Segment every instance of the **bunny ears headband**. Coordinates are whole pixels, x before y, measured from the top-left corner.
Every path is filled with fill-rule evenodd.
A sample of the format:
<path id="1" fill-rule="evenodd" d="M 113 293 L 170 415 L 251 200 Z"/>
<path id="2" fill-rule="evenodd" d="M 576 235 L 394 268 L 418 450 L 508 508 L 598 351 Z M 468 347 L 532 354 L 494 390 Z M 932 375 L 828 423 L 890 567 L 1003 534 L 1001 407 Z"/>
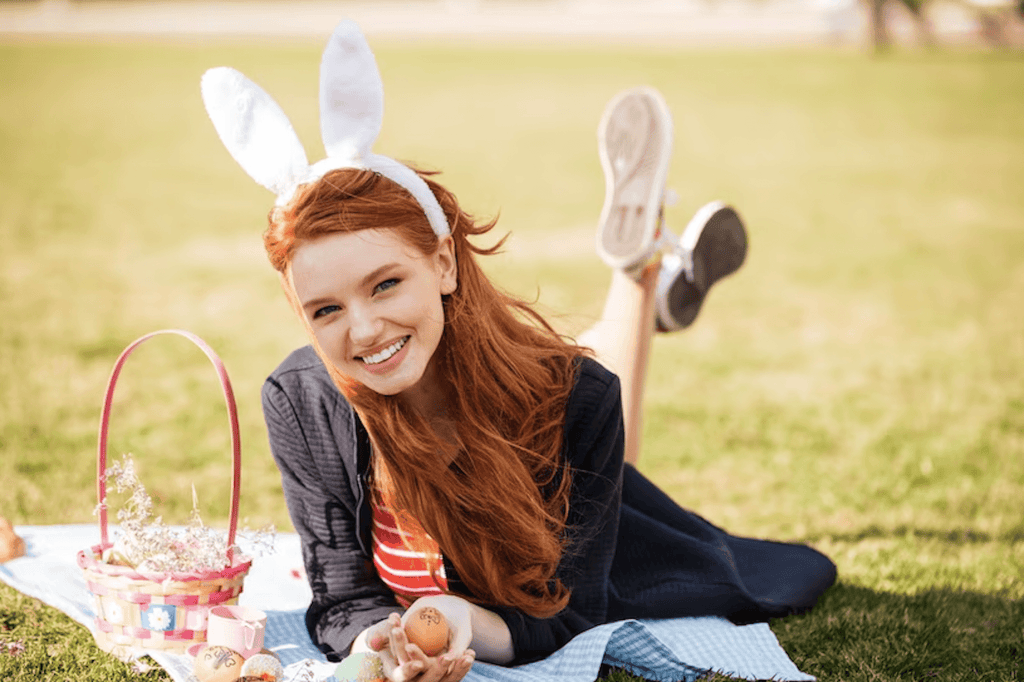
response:
<path id="1" fill-rule="evenodd" d="M 380 132 L 383 115 L 383 87 L 375 59 L 364 37 L 354 22 L 346 20 L 337 26 L 323 51 L 320 75 L 320 111 L 321 133 L 328 157 L 311 166 L 289 120 L 277 103 L 261 88 L 236 70 L 226 67 L 211 68 L 203 75 L 201 85 L 204 104 L 220 138 L 232 156 L 255 181 L 277 194 L 276 205 L 284 205 L 290 200 L 299 185 L 315 181 L 331 170 L 349 168 L 373 170 L 408 190 L 422 207 L 435 234 L 441 238 L 451 233 L 446 217 L 436 198 L 422 178 L 406 166 L 388 157 L 373 153 L 371 149 Z"/>

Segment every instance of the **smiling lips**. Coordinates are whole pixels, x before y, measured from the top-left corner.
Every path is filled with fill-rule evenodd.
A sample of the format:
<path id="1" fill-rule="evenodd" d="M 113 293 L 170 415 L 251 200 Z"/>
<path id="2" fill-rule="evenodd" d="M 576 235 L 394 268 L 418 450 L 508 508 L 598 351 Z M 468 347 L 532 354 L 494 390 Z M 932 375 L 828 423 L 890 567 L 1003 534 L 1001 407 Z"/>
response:
<path id="1" fill-rule="evenodd" d="M 405 336 L 384 349 L 374 354 L 360 357 L 360 358 L 367 366 L 375 366 L 380 365 L 393 357 L 403 348 L 410 338 L 409 336 Z"/>

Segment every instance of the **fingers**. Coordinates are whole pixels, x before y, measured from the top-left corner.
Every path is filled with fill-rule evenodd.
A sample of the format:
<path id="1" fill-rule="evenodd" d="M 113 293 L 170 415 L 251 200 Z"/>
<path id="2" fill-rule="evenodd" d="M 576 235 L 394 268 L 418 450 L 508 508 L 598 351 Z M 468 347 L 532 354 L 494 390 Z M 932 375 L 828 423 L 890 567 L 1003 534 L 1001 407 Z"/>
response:
<path id="1" fill-rule="evenodd" d="M 460 656 L 450 658 L 447 654 L 442 656 L 440 660 L 442 664 L 439 668 L 445 672 L 438 682 L 458 682 L 464 678 L 470 670 L 475 660 L 475 653 L 471 650 L 467 650 Z"/>
<path id="2" fill-rule="evenodd" d="M 390 649 L 396 659 L 398 665 L 403 666 L 411 661 L 408 650 L 409 643 L 402 625 L 400 617 L 396 614 L 391 614 L 388 620 Z"/>
<path id="3" fill-rule="evenodd" d="M 436 658 L 427 657 L 415 644 L 409 644 L 406 651 L 409 660 L 404 664 L 395 668 L 390 672 L 389 677 L 396 682 L 459 682 L 468 674 L 475 660 L 475 653 L 469 649 L 461 655 L 445 654 Z"/>
<path id="4" fill-rule="evenodd" d="M 386 679 L 393 682 L 398 682 L 398 676 L 396 675 L 397 665 L 393 655 L 389 650 L 386 648 L 379 653 L 381 659 L 382 665 Z"/>
<path id="5" fill-rule="evenodd" d="M 382 622 L 373 630 L 367 634 L 366 643 L 373 651 L 379 652 L 389 645 L 389 633 L 392 627 L 389 619 Z"/>
<path id="6" fill-rule="evenodd" d="M 414 644 L 406 643 L 404 653 L 407 660 L 401 668 L 404 679 L 408 680 L 415 678 L 417 682 L 435 682 L 440 679 L 435 670 L 436 666 L 431 666 L 431 660 Z"/>
<path id="7" fill-rule="evenodd" d="M 408 644 L 402 629 L 400 617 L 396 614 L 392 614 L 387 620 L 382 622 L 380 636 L 383 640 L 384 644 L 379 651 L 387 679 L 393 682 L 407 682 L 417 676 L 422 668 L 422 663 L 411 664 L 409 656 L 406 650 Z"/>

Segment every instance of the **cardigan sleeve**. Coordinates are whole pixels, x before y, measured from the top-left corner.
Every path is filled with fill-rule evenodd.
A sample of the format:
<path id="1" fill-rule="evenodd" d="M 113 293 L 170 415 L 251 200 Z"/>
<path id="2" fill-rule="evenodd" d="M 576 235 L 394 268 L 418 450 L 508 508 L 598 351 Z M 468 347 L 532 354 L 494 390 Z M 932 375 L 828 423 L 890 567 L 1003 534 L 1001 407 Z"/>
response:
<path id="1" fill-rule="evenodd" d="M 290 516 L 301 543 L 304 563 L 313 596 L 306 614 L 306 624 L 312 641 L 332 660 L 339 660 L 349 652 L 352 642 L 366 628 L 401 610 L 395 602 L 392 594 L 375 573 L 372 562 L 359 543 L 356 516 L 357 503 L 344 466 L 344 457 L 355 458 L 354 439 L 345 439 L 332 431 L 337 428 L 336 407 L 331 406 L 324 392 L 295 390 L 290 393 L 273 377 L 265 383 L 262 394 L 264 414 L 272 453 L 281 474 L 282 486 Z M 352 443 L 353 452 L 342 452 L 347 443 Z M 318 394 L 319 398 L 309 405 L 307 399 Z"/>
<path id="2" fill-rule="evenodd" d="M 539 659 L 552 653 L 582 631 L 606 622 L 608 608 L 609 578 L 617 541 L 621 498 L 624 444 L 624 430 L 619 382 L 617 377 L 592 360 L 586 359 L 581 362 L 577 383 L 567 409 L 564 450 L 573 478 L 567 527 L 568 547 L 556 575 L 572 592 L 567 608 L 551 618 L 541 619 L 505 607 L 491 607 L 508 625 L 514 648 L 516 665 Z"/>

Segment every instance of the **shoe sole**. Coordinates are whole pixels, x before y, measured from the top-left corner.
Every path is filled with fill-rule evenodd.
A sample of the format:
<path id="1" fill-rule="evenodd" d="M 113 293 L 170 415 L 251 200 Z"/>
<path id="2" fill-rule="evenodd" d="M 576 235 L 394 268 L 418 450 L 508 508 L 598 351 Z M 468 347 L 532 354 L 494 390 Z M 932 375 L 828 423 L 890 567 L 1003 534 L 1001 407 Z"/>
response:
<path id="1" fill-rule="evenodd" d="M 610 267 L 626 269 L 648 258 L 655 245 L 672 146 L 672 124 L 670 112 L 660 93 L 650 87 L 640 87 L 620 93 L 606 107 L 598 128 L 599 152 L 606 181 L 606 196 L 600 217 L 597 235 L 597 252 Z"/>
<path id="2" fill-rule="evenodd" d="M 685 259 L 678 253 L 669 254 L 663 259 L 667 267 L 660 272 L 657 302 L 657 328 L 662 331 L 672 331 L 684 328 L 693 323 L 709 290 L 715 283 L 737 271 L 745 260 L 748 248 L 746 229 L 742 220 L 733 208 L 717 201 L 705 205 L 694 215 L 680 239 L 678 251 L 692 254 L 692 281 L 687 279 L 685 271 Z"/>

